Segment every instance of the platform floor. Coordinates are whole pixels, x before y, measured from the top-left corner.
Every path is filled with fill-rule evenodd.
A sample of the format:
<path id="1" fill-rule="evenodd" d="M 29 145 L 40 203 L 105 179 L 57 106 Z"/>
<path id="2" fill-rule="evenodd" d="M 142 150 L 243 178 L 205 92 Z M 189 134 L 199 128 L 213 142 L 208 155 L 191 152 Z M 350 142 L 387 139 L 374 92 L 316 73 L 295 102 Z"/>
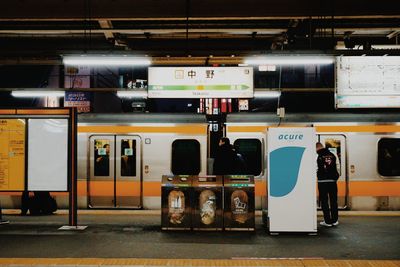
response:
<path id="1" fill-rule="evenodd" d="M 55 264 L 72 266 L 83 265 L 97 266 L 104 265 L 160 266 L 164 265 L 173 266 L 400 266 L 400 213 L 341 213 L 339 226 L 331 228 L 319 228 L 318 236 L 310 236 L 303 234 L 283 234 L 271 237 L 262 225 L 260 215 L 256 220 L 257 228 L 254 233 L 244 232 L 164 232 L 160 230 L 160 217 L 158 212 L 104 211 L 81 211 L 79 217 L 79 225 L 89 225 L 85 231 L 59 231 L 59 227 L 66 224 L 68 220 L 66 213 L 61 211 L 58 215 L 46 216 L 21 216 L 6 210 L 4 218 L 12 222 L 7 225 L 0 225 L 0 264 L 17 266 L 34 265 L 46 266 Z M 387 260 L 385 261 L 364 261 L 366 260 Z"/>

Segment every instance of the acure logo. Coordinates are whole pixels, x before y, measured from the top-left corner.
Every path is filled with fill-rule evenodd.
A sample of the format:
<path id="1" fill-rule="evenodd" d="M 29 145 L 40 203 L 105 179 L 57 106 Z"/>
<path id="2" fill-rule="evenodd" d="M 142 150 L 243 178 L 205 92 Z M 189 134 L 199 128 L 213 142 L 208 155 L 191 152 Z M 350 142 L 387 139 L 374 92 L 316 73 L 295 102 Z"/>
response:
<path id="1" fill-rule="evenodd" d="M 303 140 L 303 134 L 281 134 L 278 136 L 278 140 Z"/>

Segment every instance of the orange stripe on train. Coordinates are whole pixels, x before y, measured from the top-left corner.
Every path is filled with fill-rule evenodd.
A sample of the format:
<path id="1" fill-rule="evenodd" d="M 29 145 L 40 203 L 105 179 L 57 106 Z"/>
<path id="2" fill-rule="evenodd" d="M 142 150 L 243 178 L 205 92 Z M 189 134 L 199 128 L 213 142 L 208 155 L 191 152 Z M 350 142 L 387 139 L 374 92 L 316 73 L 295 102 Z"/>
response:
<path id="1" fill-rule="evenodd" d="M 400 196 L 400 181 L 353 181 L 349 183 L 349 196 Z M 113 196 L 114 192 L 113 182 L 101 181 L 94 181 L 90 183 L 91 196 Z M 117 193 L 121 196 L 140 196 L 140 182 L 120 181 L 117 185 Z M 143 182 L 143 197 L 159 197 L 161 194 L 161 182 L 150 181 L 148 182 Z M 266 181 L 255 181 L 255 192 L 256 196 L 266 196 Z M 78 196 L 86 196 L 88 191 L 87 185 L 87 181 L 78 181 Z M 338 182 L 338 196 L 345 196 L 345 192 L 346 186 L 345 182 Z M 0 195 L 21 195 L 21 192 L 1 192 Z M 54 192 L 53 195 L 67 195 L 67 193 Z"/>

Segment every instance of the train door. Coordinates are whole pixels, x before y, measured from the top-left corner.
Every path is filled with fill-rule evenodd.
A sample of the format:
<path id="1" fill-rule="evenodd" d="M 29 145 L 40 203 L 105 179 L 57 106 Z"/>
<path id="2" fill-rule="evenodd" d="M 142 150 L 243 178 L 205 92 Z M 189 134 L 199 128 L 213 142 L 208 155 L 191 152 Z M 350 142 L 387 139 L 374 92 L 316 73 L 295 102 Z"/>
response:
<path id="1" fill-rule="evenodd" d="M 89 207 L 94 208 L 141 208 L 141 170 L 140 166 L 141 158 L 141 146 L 140 137 L 136 136 L 104 135 L 92 135 L 89 140 L 90 150 L 90 157 L 88 187 L 88 195 Z"/>
<path id="2" fill-rule="evenodd" d="M 348 186 L 347 163 L 347 159 L 346 154 L 347 156 L 346 145 L 346 137 L 343 135 L 318 134 L 318 140 L 336 156 L 337 160 L 337 169 L 339 173 L 338 186 L 338 204 L 339 208 L 346 208 L 348 204 Z"/>

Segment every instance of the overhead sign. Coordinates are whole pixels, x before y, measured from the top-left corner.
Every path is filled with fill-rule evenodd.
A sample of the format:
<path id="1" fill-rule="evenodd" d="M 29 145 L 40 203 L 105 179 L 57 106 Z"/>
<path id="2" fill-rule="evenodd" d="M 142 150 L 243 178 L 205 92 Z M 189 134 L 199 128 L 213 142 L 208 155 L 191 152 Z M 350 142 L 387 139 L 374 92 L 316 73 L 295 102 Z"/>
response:
<path id="1" fill-rule="evenodd" d="M 270 232 L 317 232 L 316 193 L 316 152 L 315 148 L 316 136 L 315 129 L 310 127 L 296 128 L 282 128 L 268 128 L 268 205 L 269 227 Z"/>
<path id="2" fill-rule="evenodd" d="M 15 119 L 0 119 L 0 191 L 23 191 L 25 187 L 25 120 Z"/>
<path id="3" fill-rule="evenodd" d="M 66 91 L 65 94 L 64 103 L 64 107 L 76 107 L 79 113 L 84 112 L 90 112 L 90 107 L 91 103 L 90 101 L 91 97 L 91 93 L 89 92 L 70 92 Z"/>
<path id="4" fill-rule="evenodd" d="M 336 108 L 400 108 L 400 56 L 341 56 L 336 58 Z"/>
<path id="5" fill-rule="evenodd" d="M 148 97 L 151 98 L 253 98 L 253 67 L 149 67 L 148 78 Z"/>

